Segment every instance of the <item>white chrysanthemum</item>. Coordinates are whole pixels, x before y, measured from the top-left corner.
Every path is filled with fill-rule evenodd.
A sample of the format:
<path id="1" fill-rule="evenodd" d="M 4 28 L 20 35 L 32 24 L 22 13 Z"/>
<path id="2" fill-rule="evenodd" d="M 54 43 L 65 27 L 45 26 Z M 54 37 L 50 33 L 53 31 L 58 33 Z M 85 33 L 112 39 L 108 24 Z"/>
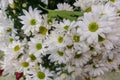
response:
<path id="1" fill-rule="evenodd" d="M 47 43 L 47 45 L 50 45 L 48 47 L 49 50 L 56 49 L 57 48 L 65 47 L 67 45 L 65 44 L 65 39 L 64 38 L 65 36 L 64 35 L 65 34 L 62 29 L 61 32 L 60 31 L 59 32 L 55 31 L 50 34 L 48 38 L 45 42 Z M 60 32 L 60 33 L 59 33 Z"/>
<path id="2" fill-rule="evenodd" d="M 22 52 L 23 54 L 24 44 L 24 43 L 19 41 L 18 39 L 18 41 L 14 41 L 8 45 L 8 46 L 3 49 L 5 55 L 9 55 L 15 57 L 15 58 L 18 57 Z"/>
<path id="3" fill-rule="evenodd" d="M 46 39 L 45 38 L 48 34 L 48 32 L 51 27 L 51 22 L 53 21 L 50 22 L 47 16 L 48 15 L 42 15 L 42 19 L 43 18 L 41 23 L 41 27 L 40 25 L 38 33 L 35 34 L 36 37 L 41 37 L 42 39 Z"/>
<path id="4" fill-rule="evenodd" d="M 77 67 L 71 64 L 71 62 L 68 62 L 65 67 L 65 71 L 66 69 L 69 75 L 65 76 L 68 77 L 66 79 L 68 80 L 73 79 L 71 80 L 76 80 L 76 77 L 79 75 L 80 76 L 82 72 L 82 69 L 79 67 Z"/>
<path id="5" fill-rule="evenodd" d="M 63 29 L 63 31 L 70 31 L 73 27 L 74 29 L 75 21 L 71 21 L 69 20 L 63 19 L 63 22 L 60 22 L 60 23 L 56 25 L 56 27 L 58 30 L 59 32 L 59 29 Z"/>
<path id="6" fill-rule="evenodd" d="M 96 64 L 94 63 L 90 65 L 88 65 L 86 66 L 84 71 L 89 73 L 90 77 L 96 77 L 102 75 L 107 71 L 110 70 L 104 65 L 106 64 L 100 63 Z"/>
<path id="7" fill-rule="evenodd" d="M 116 27 L 114 28 L 113 28 L 112 32 L 105 35 L 107 36 L 104 38 L 99 36 L 99 41 L 98 39 L 99 43 L 100 44 L 95 44 L 101 47 L 103 47 L 106 49 L 110 49 L 108 50 L 113 49 L 115 49 L 113 48 L 117 45 L 115 44 L 118 44 L 119 40 L 119 32 L 116 32 L 120 29 L 116 30 L 118 28 Z M 104 45 L 105 46 L 103 46 L 103 45 Z M 96 48 L 96 50 L 97 50 L 97 49 Z"/>
<path id="8" fill-rule="evenodd" d="M 4 10 L 6 9 L 6 8 L 9 4 L 13 4 L 14 0 L 1 0 L 0 3 L 0 8 Z"/>
<path id="9" fill-rule="evenodd" d="M 45 55 L 45 50 L 46 52 L 45 46 L 46 46 L 42 41 L 42 39 L 38 37 L 39 38 L 31 38 L 31 41 L 28 42 L 29 50 L 29 54 L 34 54 L 36 56 L 40 56 L 41 54 Z"/>
<path id="10" fill-rule="evenodd" d="M 30 35 L 30 33 L 31 31 L 34 35 L 34 33 L 39 31 L 39 27 L 41 26 L 42 20 L 40 13 L 42 11 L 40 11 L 35 8 L 36 9 L 32 9 L 32 7 L 29 7 L 29 11 L 23 10 L 23 13 L 26 14 L 19 17 L 22 21 L 21 22 L 23 25 L 22 29 L 24 30 L 24 34 L 29 35 Z"/>
<path id="11" fill-rule="evenodd" d="M 65 73 L 62 73 L 62 74 L 56 77 L 55 76 L 55 80 L 68 80 L 72 79 L 71 76 Z M 73 80 L 74 80 L 74 79 L 73 78 Z"/>
<path id="12" fill-rule="evenodd" d="M 91 55 L 90 55 L 86 53 L 82 53 L 76 52 L 74 55 L 72 62 L 72 64 L 76 66 L 77 67 L 81 66 L 81 67 L 85 64 L 91 59 Z"/>
<path id="13" fill-rule="evenodd" d="M 113 6 L 109 3 L 104 4 L 106 5 L 101 4 L 97 5 L 93 5 L 92 8 L 92 12 L 96 14 L 97 12 L 98 15 L 102 15 L 99 17 L 107 18 L 107 19 L 111 18 L 112 19 L 113 18 L 114 20 L 117 16 L 117 12 L 116 7 Z"/>
<path id="14" fill-rule="evenodd" d="M 112 5 L 116 7 L 118 14 L 120 14 L 120 0 L 109 0 L 109 1 Z"/>
<path id="15" fill-rule="evenodd" d="M 64 48 L 59 48 L 61 49 L 56 49 L 49 52 L 50 55 L 49 58 L 51 62 L 58 62 L 59 64 L 68 62 L 70 58 L 71 57 L 67 56 L 67 54 L 65 52 Z"/>
<path id="16" fill-rule="evenodd" d="M 23 72 L 24 75 L 30 74 L 30 70 L 29 72 L 30 68 L 32 70 L 38 69 L 36 68 L 40 66 L 37 64 L 36 58 L 33 54 L 29 55 L 27 54 L 23 54 L 25 55 L 20 56 L 18 60 L 17 58 L 18 62 L 17 64 L 16 62 L 16 68 L 17 68 L 16 72 Z"/>
<path id="17" fill-rule="evenodd" d="M 16 67 L 18 62 L 17 59 L 13 58 L 13 56 L 7 55 L 6 56 L 5 54 L 4 59 L 5 60 L 1 61 L 0 60 L 1 68 L 4 70 L 3 75 L 9 74 L 14 75 L 15 71 L 16 73 L 17 68 Z M 11 54 L 12 54 L 12 53 L 11 52 Z M 9 67 L 8 68 L 8 66 L 9 66 Z"/>
<path id="18" fill-rule="evenodd" d="M 98 3 L 100 1 L 98 0 L 76 0 L 76 3 L 75 1 L 74 6 L 79 7 L 84 11 L 89 12 L 91 8 L 92 5 Z"/>
<path id="19" fill-rule="evenodd" d="M 69 45 L 73 44 L 73 37 L 75 32 L 76 34 L 76 30 L 75 29 L 73 30 L 75 22 L 73 21 L 68 20 L 64 19 L 63 21 L 54 25 L 56 29 L 54 29 L 56 30 L 52 32 L 51 37 L 55 36 L 54 37 L 56 36 L 56 39 L 58 35 L 58 37 L 61 36 L 61 40 L 63 36 L 63 40 L 60 44 L 60 39 L 56 40 L 56 41 L 54 40 L 56 42 L 57 41 L 57 45 L 58 43 L 62 46 Z M 60 47 L 59 44 L 58 46 Z"/>
<path id="20" fill-rule="evenodd" d="M 51 72 L 40 65 L 40 70 L 36 71 L 35 70 L 32 74 L 32 80 L 52 80 L 52 78 L 49 78 L 53 76 L 53 72 Z"/>
<path id="21" fill-rule="evenodd" d="M 62 10 L 73 11 L 73 7 L 71 6 L 67 3 L 61 3 L 57 4 L 57 6 L 58 10 Z"/>
<path id="22" fill-rule="evenodd" d="M 4 11 L 0 10 L 0 19 L 1 17 L 0 22 L 0 42 L 1 46 L 0 44 L 0 49 L 4 48 L 8 42 L 10 34 L 11 35 L 17 33 L 16 30 L 13 25 L 13 21 L 7 18 L 7 16 Z"/>
<path id="23" fill-rule="evenodd" d="M 105 61 L 103 62 L 107 68 L 111 70 L 113 69 L 117 69 L 119 64 L 120 64 L 120 55 L 119 52 L 120 51 L 119 48 L 117 49 L 110 50 L 108 52 L 106 52 L 106 55 L 104 55 L 104 59 Z M 104 54 L 104 53 L 103 54 Z"/>
<path id="24" fill-rule="evenodd" d="M 17 31 L 14 27 L 14 22 L 8 18 L 7 19 L 6 15 L 4 16 L 3 14 L 0 18 L 2 18 L 2 20 L 0 20 L 0 26 L 4 28 L 4 30 L 5 34 L 9 35 L 10 34 L 16 34 L 17 32 Z"/>
<path id="25" fill-rule="evenodd" d="M 41 2 L 46 3 L 44 4 L 48 5 L 48 0 L 41 0 Z"/>
<path id="26" fill-rule="evenodd" d="M 99 42 L 99 37 L 105 38 L 105 34 L 113 32 L 112 31 L 112 27 L 115 22 L 111 21 L 108 21 L 100 18 L 99 15 L 91 13 L 85 13 L 84 16 L 83 21 L 79 21 L 78 23 L 78 27 L 79 25 L 80 27 L 77 32 L 80 34 L 81 34 L 81 35 L 80 39 L 83 40 L 87 40 L 87 43 L 90 44 L 94 43 L 95 41 L 95 43 L 98 42 Z"/>

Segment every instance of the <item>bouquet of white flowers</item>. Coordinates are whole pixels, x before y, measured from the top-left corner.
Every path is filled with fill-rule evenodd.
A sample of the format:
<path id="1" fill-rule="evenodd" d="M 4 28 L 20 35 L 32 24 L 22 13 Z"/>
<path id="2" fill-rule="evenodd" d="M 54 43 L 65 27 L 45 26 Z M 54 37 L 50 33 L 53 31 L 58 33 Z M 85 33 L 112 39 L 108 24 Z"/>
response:
<path id="1" fill-rule="evenodd" d="M 76 80 L 79 75 L 79 80 L 93 80 L 93 78 L 100 76 L 109 71 L 118 71 L 120 68 L 120 0 L 0 0 L 0 51 L 2 56 L 0 62 L 0 75 L 3 76 L 16 75 L 16 80 L 20 80 L 22 77 L 25 80 Z"/>

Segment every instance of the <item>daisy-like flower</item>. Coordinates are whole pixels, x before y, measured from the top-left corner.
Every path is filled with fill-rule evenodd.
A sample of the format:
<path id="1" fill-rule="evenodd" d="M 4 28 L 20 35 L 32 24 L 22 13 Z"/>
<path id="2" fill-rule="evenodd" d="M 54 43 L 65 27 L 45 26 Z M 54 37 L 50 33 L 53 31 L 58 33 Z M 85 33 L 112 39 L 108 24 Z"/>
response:
<path id="1" fill-rule="evenodd" d="M 90 12 L 91 10 L 91 6 L 94 4 L 96 4 L 100 1 L 98 0 L 76 0 L 76 3 L 75 1 L 74 6 L 79 7 L 84 11 L 86 12 Z"/>
<path id="2" fill-rule="evenodd" d="M 3 14 L 2 13 L 2 17 L 1 15 L 0 18 L 2 18 L 2 20 L 0 20 L 0 26 L 4 28 L 4 32 L 9 35 L 10 34 L 16 34 L 17 32 L 17 31 L 14 27 L 14 21 L 10 20 L 12 19 L 7 18 L 7 16 Z M 2 32 L 3 32 L 3 31 L 2 30 Z"/>
<path id="3" fill-rule="evenodd" d="M 4 10 L 6 9 L 6 8 L 9 4 L 13 4 L 14 0 L 1 0 L 0 3 L 0 8 Z"/>
<path id="4" fill-rule="evenodd" d="M 48 38 L 45 41 L 47 45 L 50 45 L 48 46 L 48 50 L 52 50 L 52 49 L 54 50 L 55 49 L 57 48 L 65 47 L 66 46 L 65 39 L 64 39 L 65 36 L 64 35 L 65 35 L 65 32 L 63 32 L 63 30 L 61 30 L 61 32 L 60 31 L 58 32 L 57 30 L 51 33 Z M 60 32 L 60 33 L 59 32 Z"/>
<path id="5" fill-rule="evenodd" d="M 108 55 L 104 55 L 104 60 L 106 61 L 102 62 L 107 65 L 105 65 L 108 69 L 112 70 L 113 69 L 117 69 L 119 64 L 120 64 L 120 57 L 119 59 L 120 55 L 119 53 L 118 55 L 119 49 L 118 47 L 118 49 L 110 50 L 105 53 Z"/>
<path id="6" fill-rule="evenodd" d="M 43 41 L 42 43 L 42 39 L 38 37 L 35 38 L 31 38 L 31 41 L 28 42 L 29 50 L 29 54 L 34 54 L 36 56 L 40 56 L 41 54 L 45 55 L 46 48 L 45 50 L 46 44 L 45 45 Z"/>
<path id="7" fill-rule="evenodd" d="M 58 11 L 59 10 L 64 10 L 69 11 L 73 11 L 73 7 L 71 6 L 67 3 L 61 3 L 57 4 Z"/>
<path id="8" fill-rule="evenodd" d="M 72 79 L 68 74 L 64 73 L 62 73 L 62 74 L 56 77 L 55 76 L 55 80 L 68 80 Z"/>
<path id="9" fill-rule="evenodd" d="M 1 17 L 0 22 L 0 42 L 1 46 L 0 44 L 0 49 L 4 48 L 5 46 L 8 42 L 10 34 L 12 35 L 13 34 L 17 33 L 15 28 L 13 26 L 13 21 L 11 19 L 7 18 L 7 16 L 4 11 L 0 10 L 0 19 Z"/>
<path id="10" fill-rule="evenodd" d="M 58 62 L 59 64 L 68 62 L 70 58 L 71 57 L 67 56 L 67 54 L 65 52 L 64 48 L 59 48 L 61 49 L 56 49 L 49 52 L 50 55 L 49 58 L 51 62 Z"/>
<path id="11" fill-rule="evenodd" d="M 35 70 L 32 74 L 32 78 L 33 76 L 32 80 L 52 80 L 52 78 L 49 78 L 53 76 L 53 72 L 51 72 L 40 65 L 40 70 L 36 71 Z"/>
<path id="12" fill-rule="evenodd" d="M 16 73 L 17 68 L 18 67 L 16 67 L 18 62 L 17 59 L 13 58 L 15 57 L 10 55 L 5 55 L 4 57 L 4 61 L 0 61 L 1 68 L 4 70 L 3 73 L 3 75 L 9 74 L 10 75 L 14 75 L 15 71 Z M 9 66 L 9 67 L 8 68 L 8 66 Z"/>
<path id="13" fill-rule="evenodd" d="M 115 18 L 113 19 L 117 18 L 117 12 L 116 7 L 112 6 L 109 2 L 104 5 L 102 4 L 100 5 L 101 4 L 98 5 L 93 5 L 92 8 L 92 12 L 94 13 L 98 13 L 96 14 L 101 15 L 101 17 L 109 19 L 110 18 Z"/>
<path id="14" fill-rule="evenodd" d="M 107 71 L 110 70 L 104 65 L 106 64 L 100 63 L 96 64 L 98 63 L 94 63 L 90 65 L 88 65 L 86 66 L 84 71 L 89 73 L 90 77 L 96 77 L 102 75 Z"/>
<path id="15" fill-rule="evenodd" d="M 56 25 L 58 27 L 56 27 L 58 30 L 59 32 L 59 29 L 63 29 L 63 31 L 67 31 L 67 32 L 71 30 L 73 27 L 74 29 L 75 21 L 71 21 L 69 20 L 63 19 L 63 21 Z"/>
<path id="16" fill-rule="evenodd" d="M 91 59 L 91 55 L 90 55 L 86 53 L 81 53 L 77 52 L 74 54 L 74 58 L 72 60 L 72 64 L 76 66 L 77 67 L 81 66 L 81 67 L 85 64 Z"/>
<path id="17" fill-rule="evenodd" d="M 43 21 L 42 19 L 41 26 L 40 25 L 39 29 L 38 33 L 35 34 L 36 37 L 40 37 L 40 35 L 42 39 L 45 39 L 48 34 L 48 32 L 51 27 L 51 22 L 48 21 L 47 15 L 42 15 Z"/>
<path id="18" fill-rule="evenodd" d="M 41 0 L 41 2 L 46 3 L 44 4 L 48 5 L 48 0 Z"/>
<path id="19" fill-rule="evenodd" d="M 19 54 L 23 53 L 24 45 L 24 43 L 23 43 L 18 40 L 19 41 L 14 41 L 7 46 L 9 47 L 5 47 L 3 51 L 4 51 L 4 54 L 8 55 L 12 55 L 17 57 Z"/>
<path id="20" fill-rule="evenodd" d="M 78 26 L 80 26 L 80 27 L 77 32 L 81 35 L 80 39 L 82 40 L 80 41 L 85 40 L 86 40 L 88 44 L 91 44 L 95 42 L 96 44 L 98 42 L 99 38 L 100 37 L 105 38 L 105 33 L 110 33 L 112 31 L 112 27 L 113 23 L 116 23 L 114 22 L 105 20 L 100 18 L 99 15 L 91 13 L 85 13 L 84 16 L 83 21 L 78 22 Z"/>
<path id="21" fill-rule="evenodd" d="M 34 34 L 36 32 L 38 32 L 42 22 L 42 19 L 40 13 L 42 11 L 37 10 L 37 8 L 33 9 L 31 8 L 33 7 L 29 7 L 29 11 L 23 10 L 23 13 L 26 14 L 19 17 L 22 21 L 21 22 L 23 25 L 22 30 L 23 28 L 24 34 L 29 35 L 30 35 L 30 31 L 31 32 Z"/>
<path id="22" fill-rule="evenodd" d="M 116 7 L 118 13 L 120 16 L 120 0 L 109 0 L 109 1 L 112 5 Z"/>
<path id="23" fill-rule="evenodd" d="M 30 55 L 29 54 L 24 54 L 24 55 L 22 55 L 21 57 L 17 59 L 18 60 L 18 63 L 16 63 L 17 65 L 16 65 L 16 68 L 17 70 L 16 70 L 17 72 L 22 72 L 24 76 L 25 75 L 25 76 L 28 76 L 28 78 L 31 78 L 31 76 L 30 75 L 33 74 L 33 71 L 39 70 L 39 64 L 38 64 L 37 57 L 36 58 L 34 54 L 30 54 Z M 29 76 L 28 75 L 29 75 Z M 32 79 L 31 80 L 32 80 Z"/>

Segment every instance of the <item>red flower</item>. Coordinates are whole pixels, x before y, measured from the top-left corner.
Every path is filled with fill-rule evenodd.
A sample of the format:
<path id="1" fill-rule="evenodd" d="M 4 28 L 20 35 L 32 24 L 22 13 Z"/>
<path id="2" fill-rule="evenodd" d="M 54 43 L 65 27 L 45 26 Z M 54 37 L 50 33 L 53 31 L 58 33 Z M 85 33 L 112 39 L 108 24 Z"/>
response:
<path id="1" fill-rule="evenodd" d="M 0 69 L 0 76 L 2 76 L 3 70 Z"/>
<path id="2" fill-rule="evenodd" d="M 18 72 L 16 75 L 16 80 L 18 80 L 23 76 L 23 72 Z"/>

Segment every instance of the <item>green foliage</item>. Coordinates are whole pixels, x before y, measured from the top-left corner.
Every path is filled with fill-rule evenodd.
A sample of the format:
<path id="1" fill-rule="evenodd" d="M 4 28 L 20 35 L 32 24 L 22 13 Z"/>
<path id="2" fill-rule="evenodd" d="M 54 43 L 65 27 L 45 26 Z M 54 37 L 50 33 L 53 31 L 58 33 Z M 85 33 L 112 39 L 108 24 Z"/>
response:
<path id="1" fill-rule="evenodd" d="M 83 12 L 77 11 L 70 11 L 60 10 L 62 11 L 56 10 L 52 10 L 44 8 L 40 5 L 39 6 L 39 7 L 48 12 L 48 17 L 49 19 L 54 18 L 55 18 L 59 17 L 63 19 L 64 18 L 71 20 L 77 20 L 78 16 L 82 16 L 83 14 Z"/>

